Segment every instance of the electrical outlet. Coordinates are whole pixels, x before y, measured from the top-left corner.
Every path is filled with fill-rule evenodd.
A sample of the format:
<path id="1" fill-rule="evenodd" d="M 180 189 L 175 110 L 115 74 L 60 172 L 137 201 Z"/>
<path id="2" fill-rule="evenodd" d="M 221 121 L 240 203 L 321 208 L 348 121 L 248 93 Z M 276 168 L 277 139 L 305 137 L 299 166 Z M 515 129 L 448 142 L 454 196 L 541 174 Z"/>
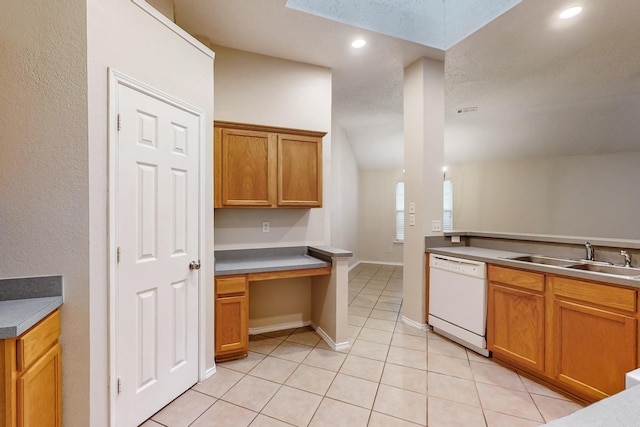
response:
<path id="1" fill-rule="evenodd" d="M 269 232 L 270 229 L 269 222 L 265 221 L 263 222 L 262 223 L 262 232 L 265 233 Z"/>
<path id="2" fill-rule="evenodd" d="M 415 226 L 415 214 L 410 214 L 409 217 L 409 225 L 411 226 Z"/>
<path id="3" fill-rule="evenodd" d="M 432 232 L 438 232 L 442 231 L 442 224 L 440 220 L 433 220 L 432 223 Z"/>

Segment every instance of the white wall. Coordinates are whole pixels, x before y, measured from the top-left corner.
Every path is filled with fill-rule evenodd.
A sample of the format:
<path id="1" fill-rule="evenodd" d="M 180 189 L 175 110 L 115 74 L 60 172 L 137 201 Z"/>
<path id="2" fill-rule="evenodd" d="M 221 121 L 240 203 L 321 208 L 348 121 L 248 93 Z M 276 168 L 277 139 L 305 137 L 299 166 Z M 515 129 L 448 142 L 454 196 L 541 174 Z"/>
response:
<path id="1" fill-rule="evenodd" d="M 395 227 L 396 217 L 396 182 L 404 180 L 402 169 L 392 169 L 390 170 L 366 170 L 360 171 L 359 202 L 359 252 L 360 260 L 364 262 L 403 264 L 403 244 L 395 243 L 396 231 Z"/>
<path id="2" fill-rule="evenodd" d="M 640 239 L 640 229 L 637 225 L 640 208 L 640 199 L 637 195 L 640 188 L 640 151 L 605 155 L 573 156 L 555 158 L 523 160 L 506 162 L 480 163 L 452 165 L 446 175 L 453 179 L 454 205 L 454 228 L 459 230 L 490 231 L 634 239 Z"/>
<path id="3" fill-rule="evenodd" d="M 207 121 L 213 121 L 213 60 L 178 37 L 129 0 L 63 0 L 55 2 L 7 2 L 0 17 L 0 35 L 6 60 L 0 61 L 0 79 L 3 83 L 0 101 L 3 151 L 0 161 L 0 234 L 0 277 L 60 274 L 64 275 L 64 304 L 62 308 L 63 388 L 63 420 L 67 426 L 106 426 L 108 422 L 108 313 L 107 152 L 107 67 L 111 66 L 208 112 Z M 213 250 L 212 209 L 207 209 L 205 236 L 209 251 Z M 210 290 L 213 283 L 213 265 L 210 261 L 203 272 Z M 212 194 L 212 166 L 206 170 L 207 194 Z M 207 127 L 207 139 L 212 146 L 212 129 Z M 209 195 L 207 204 L 213 206 Z"/>
<path id="4" fill-rule="evenodd" d="M 215 108 L 215 120 L 331 132 L 331 71 L 325 68 L 241 51 L 218 46 L 213 46 L 216 53 Z M 216 249 L 229 249 L 317 244 L 330 244 L 330 208 L 333 197 L 331 193 L 331 133 L 323 137 L 323 208 L 305 209 L 216 209 L 215 216 Z M 262 233 L 261 227 L 262 221 L 270 221 L 270 233 Z"/>
<path id="5" fill-rule="evenodd" d="M 331 211 L 331 246 L 352 251 L 354 256 L 348 260 L 350 265 L 357 263 L 360 257 L 358 240 L 359 232 L 359 194 L 360 190 L 358 165 L 346 134 L 341 128 L 334 126 L 332 130 L 332 160 L 332 184 L 330 193 L 332 198 Z"/>
<path id="6" fill-rule="evenodd" d="M 91 427 L 107 424 L 108 360 L 107 335 L 108 331 L 107 216 L 107 184 L 108 180 L 107 147 L 108 66 L 208 112 L 204 120 L 210 124 L 213 120 L 213 59 L 194 47 L 129 0 L 87 0 L 88 79 L 89 157 L 90 247 L 90 289 L 90 306 L 91 368 Z M 213 266 L 211 254 L 213 250 L 213 196 L 213 162 L 206 162 L 205 177 L 206 210 L 203 234 L 207 248 L 205 254 L 201 254 L 203 263 L 201 274 L 206 283 L 207 295 L 203 296 L 207 302 L 207 367 L 213 366 Z M 67 400 L 66 411 L 67 421 L 75 420 L 67 425 L 89 425 L 74 416 L 74 406 L 87 404 L 86 394 L 78 395 L 72 400 Z M 211 126 L 205 126 L 208 160 L 213 158 L 213 131 Z"/>

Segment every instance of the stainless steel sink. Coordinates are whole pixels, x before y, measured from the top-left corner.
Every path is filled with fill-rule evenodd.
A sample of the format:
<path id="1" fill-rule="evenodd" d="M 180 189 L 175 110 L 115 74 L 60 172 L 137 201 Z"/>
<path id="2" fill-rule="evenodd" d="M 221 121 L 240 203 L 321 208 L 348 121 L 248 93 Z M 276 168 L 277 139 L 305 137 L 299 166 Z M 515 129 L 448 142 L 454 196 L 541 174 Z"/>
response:
<path id="1" fill-rule="evenodd" d="M 510 257 L 509 260 L 526 262 L 530 263 L 554 266 L 576 270 L 580 270 L 584 271 L 640 280 L 640 268 L 617 266 L 605 262 L 595 261 L 569 259 L 549 257 L 540 255 L 528 255 L 526 256 Z"/>
<path id="2" fill-rule="evenodd" d="M 530 255 L 526 256 L 522 256 L 510 258 L 507 258 L 511 260 L 527 262 L 531 263 L 548 265 L 564 267 L 569 267 L 578 263 L 578 261 L 574 260 L 560 258 L 556 258 L 537 255 Z"/>
<path id="3" fill-rule="evenodd" d="M 568 268 L 593 272 L 612 275 L 630 277 L 636 278 L 640 278 L 640 268 L 628 267 L 609 265 L 602 265 L 596 264 L 587 263 L 583 264 L 577 264 L 568 266 Z"/>

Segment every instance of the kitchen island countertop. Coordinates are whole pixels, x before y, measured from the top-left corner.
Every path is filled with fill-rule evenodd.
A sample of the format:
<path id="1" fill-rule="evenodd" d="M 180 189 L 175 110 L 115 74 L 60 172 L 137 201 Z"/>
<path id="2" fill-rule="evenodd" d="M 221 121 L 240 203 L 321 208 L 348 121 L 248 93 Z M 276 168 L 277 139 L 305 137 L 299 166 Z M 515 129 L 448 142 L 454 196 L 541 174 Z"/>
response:
<path id="1" fill-rule="evenodd" d="M 544 425 L 554 427 L 635 427 L 639 425 L 640 415 L 640 405 L 637 404 L 640 400 L 640 386 L 636 386 L 625 390 L 577 411 L 565 417 L 558 419 Z"/>

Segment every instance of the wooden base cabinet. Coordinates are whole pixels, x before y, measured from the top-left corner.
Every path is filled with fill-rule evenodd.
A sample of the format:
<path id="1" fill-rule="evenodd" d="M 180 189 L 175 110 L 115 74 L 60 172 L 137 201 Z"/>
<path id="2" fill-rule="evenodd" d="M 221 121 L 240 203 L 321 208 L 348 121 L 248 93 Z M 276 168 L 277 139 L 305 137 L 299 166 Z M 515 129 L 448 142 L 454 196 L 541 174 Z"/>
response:
<path id="1" fill-rule="evenodd" d="M 544 275 L 494 266 L 489 266 L 488 305 L 488 326 L 487 331 L 488 347 L 494 354 L 515 362 L 539 372 L 543 372 L 545 365 L 545 351 L 544 332 L 545 320 L 544 285 Z"/>
<path id="2" fill-rule="evenodd" d="M 640 365 L 638 358 L 638 295 L 636 289 L 554 275 L 490 265 L 488 272 L 489 283 L 487 336 L 488 346 L 497 360 L 527 372 L 587 402 L 594 402 L 623 390 L 625 385 L 625 374 Z"/>
<path id="3" fill-rule="evenodd" d="M 62 423 L 61 347 L 58 341 L 60 330 L 60 320 L 59 311 L 55 311 L 21 336 L 15 338 L 0 340 L 0 359 L 2 370 L 0 377 L 2 385 L 0 389 L 0 418 L 6 427 L 60 427 Z"/>
<path id="4" fill-rule="evenodd" d="M 243 275 L 218 278 L 215 281 L 215 361 L 229 360 L 247 356 L 248 352 L 248 282 L 247 277 Z"/>
<path id="5" fill-rule="evenodd" d="M 305 208 L 322 207 L 322 138 L 327 133 L 310 131 L 261 126 L 217 121 L 214 125 L 214 169 L 215 173 L 214 208 Z"/>
<path id="6" fill-rule="evenodd" d="M 635 313 L 636 291 L 559 277 L 549 278 L 553 291 L 553 318 L 552 345 L 554 360 L 554 378 L 570 387 L 574 391 L 590 399 L 599 400 L 623 390 L 625 385 L 625 373 L 636 368 L 637 347 L 636 342 L 637 327 Z"/>

